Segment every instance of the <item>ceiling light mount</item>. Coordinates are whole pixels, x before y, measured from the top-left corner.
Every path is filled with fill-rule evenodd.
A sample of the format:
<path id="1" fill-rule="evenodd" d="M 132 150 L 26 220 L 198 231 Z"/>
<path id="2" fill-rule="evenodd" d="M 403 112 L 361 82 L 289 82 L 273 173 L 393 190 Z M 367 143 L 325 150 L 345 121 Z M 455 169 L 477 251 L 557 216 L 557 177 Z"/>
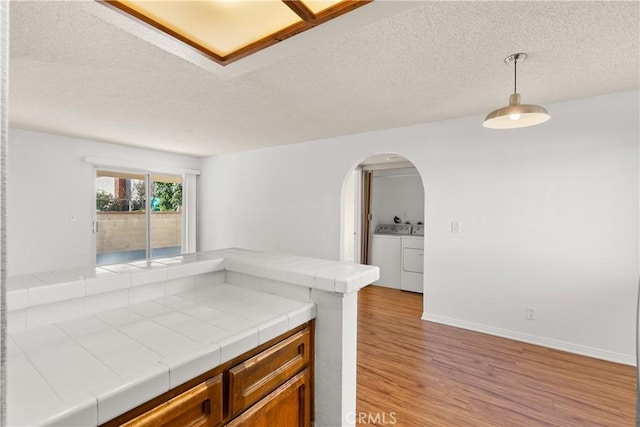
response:
<path id="1" fill-rule="evenodd" d="M 540 124 L 549 120 L 550 116 L 545 108 L 541 106 L 520 103 L 520 95 L 517 91 L 517 63 L 524 61 L 527 57 L 527 53 L 516 53 L 505 57 L 504 62 L 508 65 L 514 63 L 514 92 L 510 97 L 508 106 L 496 110 L 488 114 L 482 126 L 493 129 L 508 129 L 526 127 Z"/>
<path id="2" fill-rule="evenodd" d="M 527 58 L 527 54 L 525 53 L 518 53 L 507 56 L 504 60 L 505 64 L 509 64 L 512 62 L 523 61 Z"/>

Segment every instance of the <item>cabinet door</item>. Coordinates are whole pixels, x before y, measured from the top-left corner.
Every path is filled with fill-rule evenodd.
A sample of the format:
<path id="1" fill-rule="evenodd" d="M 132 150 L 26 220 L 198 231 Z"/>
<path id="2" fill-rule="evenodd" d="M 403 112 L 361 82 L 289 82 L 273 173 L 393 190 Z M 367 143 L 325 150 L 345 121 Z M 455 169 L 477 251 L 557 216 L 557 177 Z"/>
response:
<path id="1" fill-rule="evenodd" d="M 309 427 L 311 422 L 310 381 L 309 368 L 306 368 L 250 408 L 228 424 L 229 427 L 271 427 L 275 426 L 282 427 Z"/>
<path id="2" fill-rule="evenodd" d="M 213 427 L 219 425 L 222 420 L 222 375 L 220 374 L 196 386 L 143 414 L 124 424 L 123 427 L 168 427 L 172 426 L 191 427 Z"/>
<path id="3" fill-rule="evenodd" d="M 308 364 L 310 359 L 310 330 L 307 328 L 278 343 L 264 351 L 229 370 L 229 408 L 230 415 L 234 416 L 261 399 L 286 381 Z"/>

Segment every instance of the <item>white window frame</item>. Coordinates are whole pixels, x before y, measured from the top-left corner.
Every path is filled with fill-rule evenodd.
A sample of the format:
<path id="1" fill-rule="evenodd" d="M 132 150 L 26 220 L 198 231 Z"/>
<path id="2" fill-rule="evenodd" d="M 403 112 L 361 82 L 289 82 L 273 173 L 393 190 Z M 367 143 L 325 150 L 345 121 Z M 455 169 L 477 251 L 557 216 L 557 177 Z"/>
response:
<path id="1" fill-rule="evenodd" d="M 182 209 L 182 253 L 194 253 L 197 248 L 197 178 L 200 174 L 200 170 L 155 164 L 149 164 L 141 168 L 139 163 L 124 159 L 116 159 L 87 156 L 84 161 L 93 165 L 94 195 L 96 191 L 96 183 L 95 179 L 98 170 L 106 170 L 115 172 L 134 173 L 146 176 L 147 187 L 151 186 L 150 175 L 159 174 L 181 176 L 183 185 L 182 192 L 183 202 Z M 146 244 L 146 259 L 150 259 L 151 252 L 150 243 L 150 221 L 147 221 Z M 96 233 L 92 232 L 93 242 L 93 259 L 95 264 L 97 254 L 96 243 Z M 97 214 L 93 206 L 93 223 L 97 223 Z M 150 198 L 147 196 L 147 212 L 150 212 Z M 151 194 L 148 187 L 147 194 Z"/>

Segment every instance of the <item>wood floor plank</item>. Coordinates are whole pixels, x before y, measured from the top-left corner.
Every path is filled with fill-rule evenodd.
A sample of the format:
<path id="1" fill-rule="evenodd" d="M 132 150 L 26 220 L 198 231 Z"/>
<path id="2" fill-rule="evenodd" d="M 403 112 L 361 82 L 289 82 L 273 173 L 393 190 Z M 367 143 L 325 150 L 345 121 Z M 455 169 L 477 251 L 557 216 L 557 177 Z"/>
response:
<path id="1" fill-rule="evenodd" d="M 359 292 L 358 330 L 357 425 L 436 427 L 517 427 L 540 426 L 575 427 L 590 426 L 622 427 L 635 425 L 636 369 L 631 367 L 421 320 L 422 295 L 369 285 Z"/>

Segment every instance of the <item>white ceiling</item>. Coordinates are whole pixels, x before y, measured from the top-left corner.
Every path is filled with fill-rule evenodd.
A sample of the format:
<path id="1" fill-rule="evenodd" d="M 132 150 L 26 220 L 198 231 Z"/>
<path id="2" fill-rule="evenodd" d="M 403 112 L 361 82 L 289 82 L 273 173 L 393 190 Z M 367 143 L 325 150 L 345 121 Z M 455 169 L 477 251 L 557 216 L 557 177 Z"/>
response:
<path id="1" fill-rule="evenodd" d="M 130 21 L 96 2 L 26 2 L 13 0 L 10 4 L 10 122 L 12 126 L 201 156 L 304 141 L 470 115 L 481 115 L 506 104 L 513 85 L 513 68 L 502 63 L 505 56 L 517 52 L 528 52 L 529 58 L 518 67 L 518 86 L 524 103 L 543 104 L 639 88 L 640 17 L 639 2 L 540 2 L 376 1 L 353 12 L 224 68 L 208 61 L 163 36 Z"/>

